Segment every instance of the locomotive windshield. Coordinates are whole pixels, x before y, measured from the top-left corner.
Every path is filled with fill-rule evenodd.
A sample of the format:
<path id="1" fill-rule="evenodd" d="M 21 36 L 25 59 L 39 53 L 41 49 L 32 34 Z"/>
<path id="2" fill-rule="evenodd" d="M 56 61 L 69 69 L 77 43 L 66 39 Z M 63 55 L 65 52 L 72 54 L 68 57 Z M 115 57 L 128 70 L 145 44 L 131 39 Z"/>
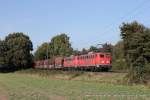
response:
<path id="1" fill-rule="evenodd" d="M 100 54 L 100 58 L 104 58 L 104 54 Z"/>

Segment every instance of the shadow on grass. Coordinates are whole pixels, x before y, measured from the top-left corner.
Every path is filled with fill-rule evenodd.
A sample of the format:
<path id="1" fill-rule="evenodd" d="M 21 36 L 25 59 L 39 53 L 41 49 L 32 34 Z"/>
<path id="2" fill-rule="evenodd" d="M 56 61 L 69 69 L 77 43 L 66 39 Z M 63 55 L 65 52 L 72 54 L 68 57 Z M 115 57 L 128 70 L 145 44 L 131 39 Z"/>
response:
<path id="1" fill-rule="evenodd" d="M 11 73 L 17 71 L 15 69 L 9 68 L 0 68 L 0 73 Z"/>
<path id="2" fill-rule="evenodd" d="M 3 68 L 0 68 L 0 73 L 13 73 L 17 71 L 31 69 L 29 68 L 18 68 L 20 69 L 16 68 L 5 67 L 1 67 Z"/>

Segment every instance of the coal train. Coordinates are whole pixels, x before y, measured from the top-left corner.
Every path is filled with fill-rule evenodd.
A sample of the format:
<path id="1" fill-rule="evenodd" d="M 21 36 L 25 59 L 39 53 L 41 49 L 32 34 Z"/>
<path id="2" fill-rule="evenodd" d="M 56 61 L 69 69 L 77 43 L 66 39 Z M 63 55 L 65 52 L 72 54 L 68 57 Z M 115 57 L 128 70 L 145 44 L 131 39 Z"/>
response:
<path id="1" fill-rule="evenodd" d="M 112 58 L 111 53 L 105 52 L 93 52 L 86 54 L 82 55 L 78 55 L 78 56 L 73 55 L 69 57 L 56 57 L 51 59 L 36 61 L 34 66 L 35 68 L 48 69 L 59 69 L 66 70 L 70 69 L 89 70 L 93 71 L 94 70 L 106 70 L 106 71 L 110 70 L 112 66 L 111 67 L 111 62 Z"/>

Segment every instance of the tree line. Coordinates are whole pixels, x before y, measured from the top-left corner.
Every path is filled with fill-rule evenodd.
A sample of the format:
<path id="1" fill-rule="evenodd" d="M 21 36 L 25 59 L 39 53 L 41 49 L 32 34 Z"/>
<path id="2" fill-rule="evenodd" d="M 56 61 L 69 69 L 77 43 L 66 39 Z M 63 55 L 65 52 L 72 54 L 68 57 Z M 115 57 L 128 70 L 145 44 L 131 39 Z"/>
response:
<path id="1" fill-rule="evenodd" d="M 138 83 L 136 82 L 146 83 L 150 78 L 150 28 L 147 27 L 135 21 L 134 22 L 128 23 L 123 23 L 120 27 L 120 32 L 121 40 L 117 43 L 115 45 L 107 44 L 109 43 L 104 43 L 100 48 L 96 46 L 91 46 L 91 47 L 87 49 L 83 48 L 82 50 L 74 50 L 72 46 L 70 41 L 70 37 L 65 34 L 66 33 L 59 34 L 55 36 L 48 42 L 43 43 L 43 44 L 38 47 L 34 54 L 31 53 L 33 49 L 33 45 L 32 42 L 29 37 L 23 33 L 20 32 L 12 33 L 7 36 L 6 36 L 4 40 L 0 40 L 0 68 L 9 69 L 15 69 L 15 70 L 19 69 L 28 68 L 32 66 L 33 62 L 39 60 L 48 59 L 59 56 L 66 57 L 64 56 L 77 55 L 86 54 L 89 52 L 111 52 L 113 60 L 112 59 L 113 70 L 126 70 L 128 73 L 127 77 L 129 82 Z"/>
<path id="2" fill-rule="evenodd" d="M 64 33 L 57 35 L 52 38 L 50 42 L 45 42 L 38 47 L 34 55 L 34 57 L 35 61 L 40 60 L 48 59 L 59 56 L 64 57 L 74 55 L 78 55 L 87 54 L 89 52 L 111 52 L 112 50 L 112 45 L 107 43 L 103 44 L 101 48 L 95 47 L 97 46 L 92 46 L 88 49 L 83 48 L 83 49 L 79 51 L 80 50 L 75 50 L 73 49 L 70 41 L 70 37 L 68 36 Z"/>

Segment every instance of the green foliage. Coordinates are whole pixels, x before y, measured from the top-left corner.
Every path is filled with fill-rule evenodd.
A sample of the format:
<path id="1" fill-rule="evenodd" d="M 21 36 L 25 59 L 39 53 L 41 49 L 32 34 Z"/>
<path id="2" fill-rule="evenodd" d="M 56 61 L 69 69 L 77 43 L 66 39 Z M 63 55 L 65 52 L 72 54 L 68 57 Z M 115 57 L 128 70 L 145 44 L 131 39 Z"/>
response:
<path id="1" fill-rule="evenodd" d="M 136 57 L 133 55 L 135 55 L 139 52 L 138 50 L 140 50 L 141 47 L 141 46 L 139 46 L 139 43 L 142 45 L 141 43 L 144 43 L 140 40 L 142 39 L 141 35 L 142 35 L 145 29 L 145 28 L 144 26 L 137 23 L 138 22 L 132 22 L 134 23 L 129 24 L 131 23 L 123 23 L 123 24 L 120 28 L 121 32 L 121 36 L 123 40 L 124 44 L 124 53 L 127 58 L 128 56 L 128 60 L 132 62 L 132 60 L 133 60 L 137 59 L 133 57 Z M 138 48 L 136 47 L 140 47 L 139 49 L 136 49 Z"/>
<path id="2" fill-rule="evenodd" d="M 124 59 L 124 48 L 123 41 L 119 41 L 113 48 L 113 57 L 114 61 L 116 59 Z"/>
<path id="3" fill-rule="evenodd" d="M 140 57 L 135 61 L 137 62 L 134 62 L 133 66 L 130 68 L 132 68 L 127 76 L 129 78 L 128 81 L 130 83 L 148 83 L 150 80 L 150 63 L 147 62 L 146 59 L 142 58 L 144 57 Z"/>
<path id="4" fill-rule="evenodd" d="M 123 41 L 119 41 L 114 47 L 113 45 L 113 49 L 112 52 L 113 50 L 112 55 L 112 65 L 114 70 L 127 70 L 129 67 L 127 65 L 124 54 L 124 48 Z"/>
<path id="5" fill-rule="evenodd" d="M 124 44 L 124 52 L 126 60 L 128 64 L 131 68 L 130 67 L 129 77 L 131 82 L 145 82 L 146 80 L 145 76 L 148 76 L 144 73 L 147 73 L 147 70 L 145 66 L 146 66 L 146 62 L 149 63 L 150 63 L 150 30 L 144 26 L 136 22 L 131 22 L 133 23 L 123 23 L 123 24 L 120 29 L 121 29 L 121 34 Z"/>
<path id="6" fill-rule="evenodd" d="M 89 49 L 90 52 L 93 52 L 91 51 L 95 52 L 99 52 L 100 50 L 100 49 L 94 46 L 91 46 Z"/>
<path id="7" fill-rule="evenodd" d="M 6 67 L 7 66 L 7 62 L 6 58 L 7 54 L 5 53 L 7 53 L 7 49 L 8 49 L 6 44 L 5 41 L 1 41 L 0 39 L 0 68 Z"/>
<path id="8" fill-rule="evenodd" d="M 73 50 L 73 47 L 72 49 L 71 44 L 69 40 L 70 39 L 66 34 L 62 33 L 62 34 L 56 36 L 51 39 L 50 45 L 52 46 L 54 54 L 54 56 L 68 56 L 72 54 Z"/>
<path id="9" fill-rule="evenodd" d="M 7 66 L 8 67 L 11 69 L 17 69 L 30 67 L 32 64 L 32 56 L 31 52 L 33 49 L 32 43 L 28 36 L 27 36 L 22 33 L 13 33 L 6 36 L 5 40 L 1 42 L 0 53 L 1 58 L 2 62 L 1 61 L 3 67 Z"/>
<path id="10" fill-rule="evenodd" d="M 80 51 L 76 50 L 73 51 L 73 55 L 79 55 L 88 54 L 89 51 L 90 53 L 90 51 L 84 48 Z"/>
<path id="11" fill-rule="evenodd" d="M 90 47 L 88 51 L 99 52 L 112 52 L 113 46 L 111 44 L 105 43 L 100 45 L 102 45 L 102 47 L 101 48 L 93 46 Z"/>
<path id="12" fill-rule="evenodd" d="M 103 43 L 101 48 L 94 46 L 90 46 L 90 48 L 88 49 L 83 48 L 81 51 L 77 50 L 74 50 L 73 53 L 75 55 L 88 54 L 90 52 L 111 52 L 112 54 L 113 46 L 110 44 L 105 43 L 104 45 Z"/>
<path id="13" fill-rule="evenodd" d="M 114 70 L 127 71 L 128 69 L 128 67 L 125 59 L 116 59 L 112 61 L 112 70 Z"/>
<path id="14" fill-rule="evenodd" d="M 76 55 L 80 55 L 82 53 L 78 50 L 73 50 L 73 53 L 71 54 Z"/>
<path id="15" fill-rule="evenodd" d="M 44 43 L 40 46 L 39 46 L 34 55 L 34 59 L 37 60 L 41 60 L 49 58 L 51 58 L 52 54 L 50 52 L 51 49 L 49 43 Z"/>
<path id="16" fill-rule="evenodd" d="M 69 55 L 73 54 L 73 47 L 72 49 L 71 44 L 69 40 L 70 38 L 65 34 L 59 34 L 61 35 L 57 35 L 52 38 L 50 43 L 44 43 L 39 47 L 38 48 L 34 55 L 35 56 L 35 60 L 41 60 L 50 58 L 58 56 L 63 56 L 61 57 L 66 56 L 71 56 Z"/>

